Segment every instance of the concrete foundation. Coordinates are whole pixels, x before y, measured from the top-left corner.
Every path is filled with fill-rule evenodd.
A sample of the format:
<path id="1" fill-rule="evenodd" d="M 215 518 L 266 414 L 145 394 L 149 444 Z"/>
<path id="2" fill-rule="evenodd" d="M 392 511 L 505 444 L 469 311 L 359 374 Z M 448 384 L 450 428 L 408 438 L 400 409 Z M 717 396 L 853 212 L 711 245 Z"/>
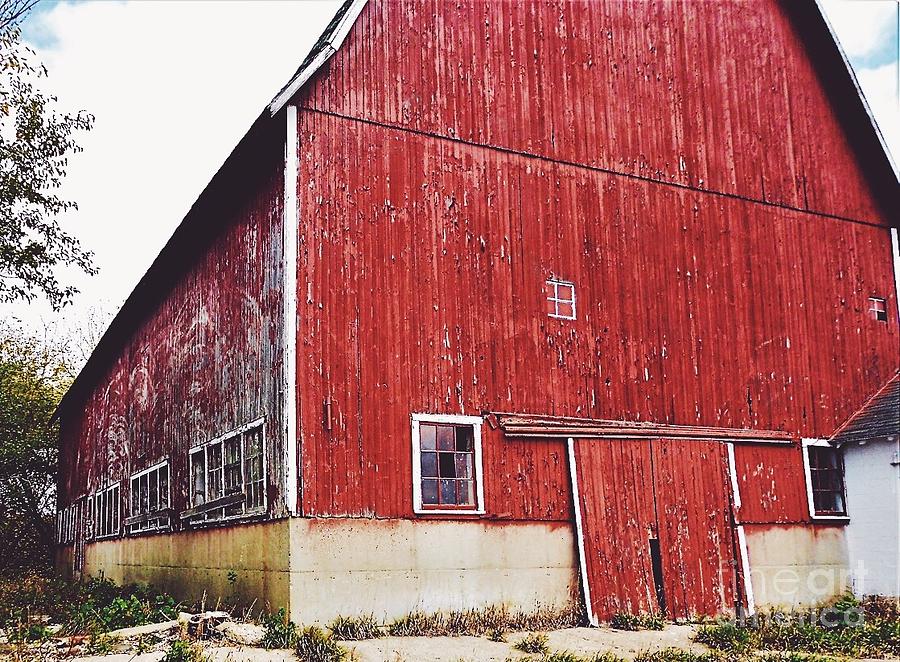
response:
<path id="1" fill-rule="evenodd" d="M 118 583 L 146 582 L 183 600 L 198 600 L 205 597 L 208 604 L 214 605 L 219 598 L 225 601 L 274 609 L 288 605 L 289 595 L 288 549 L 289 528 L 287 519 L 270 522 L 102 541 L 86 544 L 84 573 L 88 576 L 102 575 Z"/>
<path id="2" fill-rule="evenodd" d="M 85 546 L 85 575 L 103 575 L 119 583 L 148 582 L 184 600 L 205 598 L 213 606 L 218 599 L 275 610 L 285 606 L 296 623 L 326 623 L 335 617 L 371 614 L 386 622 L 417 610 L 430 612 L 501 605 L 529 611 L 540 606 L 563 608 L 571 605 L 580 593 L 577 553 L 572 526 L 566 523 L 419 520 L 323 519 L 292 518 L 270 522 L 95 542 Z M 843 527 L 818 525 L 746 525 L 745 530 L 756 607 L 796 607 L 819 603 L 847 590 L 850 585 L 847 547 Z M 65 547 L 58 557 L 63 564 L 70 561 Z"/>
<path id="3" fill-rule="evenodd" d="M 789 608 L 815 605 L 845 592 L 851 587 L 847 546 L 843 527 L 820 525 L 745 525 L 751 579 L 756 608 L 778 607 Z"/>
<path id="4" fill-rule="evenodd" d="M 572 529 L 568 524 L 465 521 L 436 521 L 296 518 L 264 523 L 96 542 L 86 545 L 85 575 L 103 575 L 117 583 L 148 582 L 181 599 L 196 600 L 205 596 L 209 605 L 220 599 L 274 609 L 289 607 L 291 619 L 299 623 L 324 623 L 339 615 L 374 614 L 377 619 L 390 620 L 416 610 L 435 611 L 505 604 L 512 608 L 528 610 L 538 606 L 567 607 L 578 594 L 577 554 Z"/>
<path id="5" fill-rule="evenodd" d="M 415 610 L 429 612 L 504 604 L 512 608 L 530 610 L 538 606 L 567 607 L 578 594 L 577 554 L 572 528 L 569 524 L 466 521 L 360 520 L 334 519 L 316 520 L 296 519 L 291 521 L 291 614 L 297 622 L 327 621 L 337 615 L 373 614 L 379 620 L 391 620 Z"/>

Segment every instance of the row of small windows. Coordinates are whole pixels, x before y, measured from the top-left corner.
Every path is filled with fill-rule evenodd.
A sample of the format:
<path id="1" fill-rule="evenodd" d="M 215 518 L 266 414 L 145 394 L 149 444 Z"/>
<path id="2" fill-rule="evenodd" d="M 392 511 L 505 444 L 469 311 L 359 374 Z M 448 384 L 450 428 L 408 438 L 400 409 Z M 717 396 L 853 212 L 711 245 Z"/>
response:
<path id="1" fill-rule="evenodd" d="M 264 438 L 261 419 L 224 436 L 189 450 L 191 483 L 190 508 L 180 514 L 180 519 L 189 523 L 213 522 L 266 513 Z M 85 538 L 96 540 L 121 535 L 123 527 L 126 535 L 169 530 L 176 515 L 172 510 L 170 467 L 167 459 L 131 476 L 129 483 L 129 516 L 122 520 L 120 486 L 118 482 L 77 500 L 57 513 L 57 538 L 60 544 L 72 544 L 78 530 L 83 530 Z"/>

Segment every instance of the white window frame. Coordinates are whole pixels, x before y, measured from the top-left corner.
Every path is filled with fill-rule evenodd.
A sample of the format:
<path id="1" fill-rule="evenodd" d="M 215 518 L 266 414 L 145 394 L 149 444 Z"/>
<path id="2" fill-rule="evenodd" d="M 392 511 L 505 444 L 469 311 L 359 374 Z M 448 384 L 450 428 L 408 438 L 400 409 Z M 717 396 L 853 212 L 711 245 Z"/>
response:
<path id="1" fill-rule="evenodd" d="M 869 297 L 870 306 L 869 311 L 872 315 L 873 320 L 876 321 L 887 323 L 889 319 L 888 312 L 888 303 L 886 297 L 874 296 Z M 881 303 L 881 309 L 876 308 L 876 303 Z M 880 319 L 880 315 L 884 315 L 884 319 Z"/>
<path id="2" fill-rule="evenodd" d="M 827 439 L 806 438 L 802 438 L 802 450 L 806 487 L 809 516 L 813 521 L 848 522 L 850 519 L 849 503 L 847 503 L 846 488 L 846 474 L 842 477 L 844 488 L 844 492 L 843 496 L 846 515 L 820 515 L 816 513 L 811 476 L 811 467 L 808 449 L 810 447 L 827 447 L 837 450 Z"/>
<path id="3" fill-rule="evenodd" d="M 91 533 L 94 540 L 102 540 L 117 537 L 121 534 L 122 524 L 122 490 L 119 480 L 100 489 L 90 496 L 90 500 L 94 502 L 90 510 L 92 517 L 91 525 L 92 529 Z M 103 514 L 98 514 L 95 501 L 99 498 L 102 504 L 102 495 L 107 492 L 111 493 L 116 488 L 117 501 L 115 505 L 114 525 L 109 532 L 100 535 L 99 532 L 100 527 L 98 521 Z"/>
<path id="4" fill-rule="evenodd" d="M 131 475 L 128 480 L 129 488 L 129 516 L 133 518 L 136 514 L 133 510 L 132 504 L 134 503 L 133 490 L 133 480 L 138 480 L 143 476 L 156 471 L 165 466 L 168 470 L 167 491 L 166 496 L 167 510 L 171 511 L 172 507 L 172 503 L 171 499 L 172 493 L 172 474 L 171 467 L 168 457 L 146 468 Z M 161 514 L 156 518 L 152 519 L 148 522 L 156 522 L 151 526 L 144 528 L 131 529 L 131 527 L 141 526 L 135 524 L 125 525 L 125 530 L 127 535 L 136 535 L 171 529 L 171 514 Z M 162 508 L 155 511 L 148 512 L 147 514 L 158 513 L 162 513 Z M 166 520 L 161 524 L 159 520 Z"/>
<path id="5" fill-rule="evenodd" d="M 244 491 L 245 499 L 241 513 L 230 515 L 218 515 L 218 509 L 195 517 L 190 520 L 189 524 L 193 526 L 209 523 L 216 523 L 242 519 L 268 513 L 267 490 L 267 474 L 265 420 L 263 416 L 248 423 L 212 439 L 190 448 L 188 452 L 189 486 L 189 500 L 191 509 L 202 504 L 195 503 L 194 484 L 194 456 L 202 451 L 204 455 L 204 487 L 207 494 L 209 481 L 208 470 L 209 465 L 208 456 L 208 449 L 217 444 L 222 444 L 222 486 L 224 490 L 225 442 L 237 436 L 241 437 L 239 446 L 240 452 L 241 486 Z M 246 481 L 244 448 L 243 435 L 260 427 L 261 439 L 262 467 L 262 504 L 249 510 L 246 505 Z M 206 498 L 204 503 L 209 502 Z"/>
<path id="6" fill-rule="evenodd" d="M 483 418 L 479 416 L 416 413 L 412 413 L 411 419 L 412 470 L 413 508 L 415 514 L 426 515 L 480 515 L 485 514 L 482 450 L 482 432 Z M 421 489 L 421 453 L 419 433 L 421 423 L 449 424 L 458 425 L 471 425 L 473 429 L 475 483 L 476 492 L 476 508 L 433 508 L 423 507 Z"/>
<path id="7" fill-rule="evenodd" d="M 549 317 L 558 319 L 571 320 L 577 319 L 576 298 L 576 287 L 574 282 L 564 280 L 559 278 L 551 277 L 545 281 L 546 285 L 551 286 L 553 290 L 552 296 L 547 296 L 545 300 L 554 302 L 555 313 L 548 313 Z M 572 296 L 571 300 L 567 299 L 561 299 L 559 295 L 559 286 L 571 287 Z M 559 314 L 559 303 L 571 304 L 572 308 L 572 316 Z"/>

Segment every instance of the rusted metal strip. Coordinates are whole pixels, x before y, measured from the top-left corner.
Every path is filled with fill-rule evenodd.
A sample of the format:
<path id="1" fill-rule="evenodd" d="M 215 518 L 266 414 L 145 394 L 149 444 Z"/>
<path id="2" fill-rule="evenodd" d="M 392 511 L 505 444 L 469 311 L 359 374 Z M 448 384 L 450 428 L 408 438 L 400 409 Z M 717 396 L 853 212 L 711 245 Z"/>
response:
<path id="1" fill-rule="evenodd" d="M 717 440 L 741 443 L 792 444 L 795 440 L 790 433 L 781 431 L 677 425 L 643 422 L 585 419 L 497 413 L 496 416 L 500 427 L 508 437 L 563 438 L 672 438 L 688 440 Z"/>

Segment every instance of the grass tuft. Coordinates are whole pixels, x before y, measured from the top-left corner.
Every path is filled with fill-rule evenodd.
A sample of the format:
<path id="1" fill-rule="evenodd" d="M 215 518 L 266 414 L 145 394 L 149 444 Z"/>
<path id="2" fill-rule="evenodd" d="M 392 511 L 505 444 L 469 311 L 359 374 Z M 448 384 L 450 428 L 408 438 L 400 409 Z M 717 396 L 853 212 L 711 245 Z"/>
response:
<path id="1" fill-rule="evenodd" d="M 357 617 L 343 617 L 339 616 L 332 621 L 328 626 L 335 639 L 347 641 L 358 641 L 372 639 L 381 637 L 382 633 L 373 615 L 365 615 Z"/>
<path id="2" fill-rule="evenodd" d="M 615 629 L 630 631 L 647 630 L 662 630 L 665 626 L 665 620 L 663 616 L 657 613 L 641 614 L 632 614 L 620 612 L 615 614 L 610 621 L 610 626 Z"/>
<path id="3" fill-rule="evenodd" d="M 297 636 L 296 643 L 296 652 L 298 659 L 302 662 L 341 662 L 346 659 L 348 652 L 338 644 L 330 634 L 326 634 L 320 627 L 312 626 L 302 630 Z"/>
<path id="4" fill-rule="evenodd" d="M 202 647 L 198 644 L 185 639 L 177 639 L 172 642 L 160 662 L 206 662 L 210 659 L 203 653 Z"/>
<path id="5" fill-rule="evenodd" d="M 283 649 L 294 648 L 296 644 L 298 635 L 297 627 L 288 617 L 284 608 L 280 608 L 275 614 L 265 614 L 262 618 L 262 625 L 264 629 L 264 635 L 261 643 L 264 648 L 269 649 Z"/>
<path id="6" fill-rule="evenodd" d="M 539 654 L 546 655 L 548 652 L 548 645 L 549 639 L 547 635 L 543 633 L 530 633 L 514 645 L 516 649 L 529 654 Z"/>

